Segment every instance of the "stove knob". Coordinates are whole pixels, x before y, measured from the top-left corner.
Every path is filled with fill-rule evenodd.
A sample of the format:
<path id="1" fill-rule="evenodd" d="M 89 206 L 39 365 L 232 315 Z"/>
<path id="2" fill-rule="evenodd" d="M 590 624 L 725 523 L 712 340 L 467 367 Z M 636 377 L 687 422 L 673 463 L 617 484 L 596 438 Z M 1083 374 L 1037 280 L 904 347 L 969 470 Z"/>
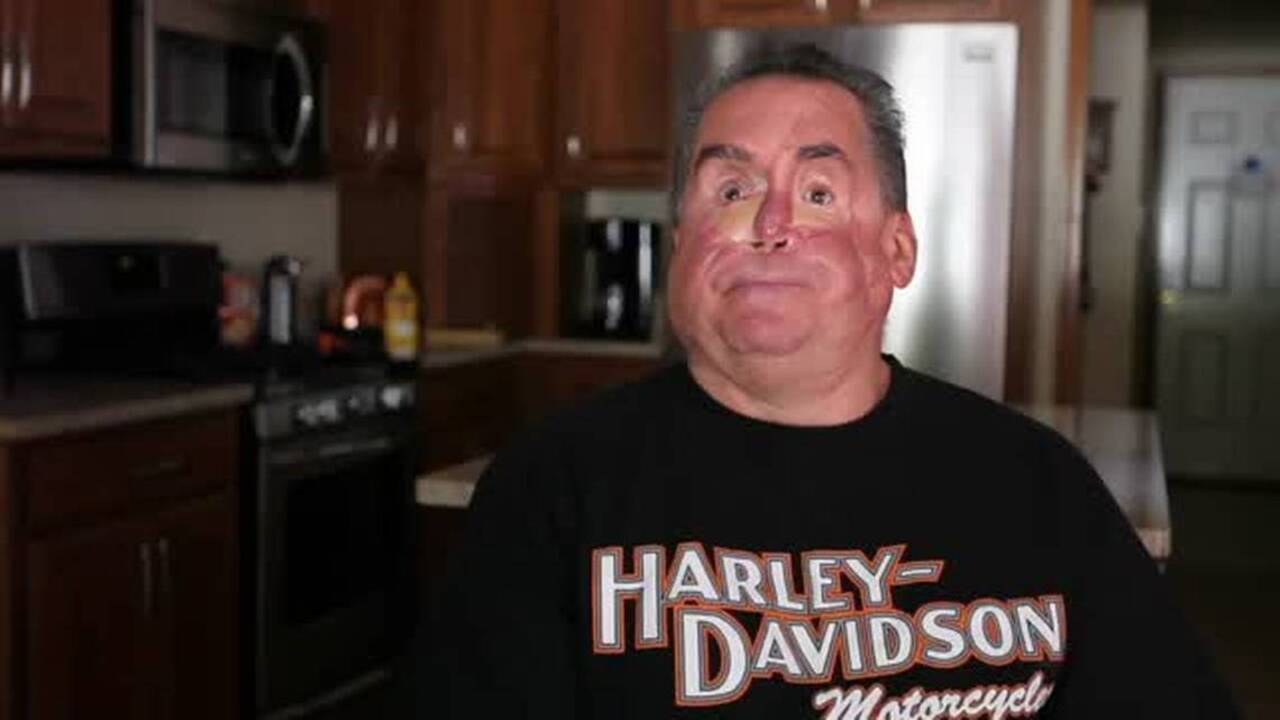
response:
<path id="1" fill-rule="evenodd" d="M 328 399 L 320 402 L 316 406 L 316 411 L 322 423 L 330 425 L 337 424 L 342 421 L 342 409 L 336 399 Z"/>
<path id="2" fill-rule="evenodd" d="M 314 428 L 320 426 L 321 418 L 314 405 L 305 404 L 297 407 L 294 414 L 295 421 L 300 425 L 307 428 Z"/>
<path id="3" fill-rule="evenodd" d="M 393 411 L 404 409 L 409 407 L 412 403 L 413 398 L 409 389 L 403 386 L 388 385 L 382 388 L 380 394 L 380 401 L 383 408 Z"/>

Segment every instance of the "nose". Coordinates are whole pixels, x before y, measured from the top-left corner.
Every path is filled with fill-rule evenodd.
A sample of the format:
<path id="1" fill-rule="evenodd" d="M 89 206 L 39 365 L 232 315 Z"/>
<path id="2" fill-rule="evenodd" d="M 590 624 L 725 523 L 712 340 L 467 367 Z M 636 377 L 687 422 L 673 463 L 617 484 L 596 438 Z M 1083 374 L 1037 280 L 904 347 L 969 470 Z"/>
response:
<path id="1" fill-rule="evenodd" d="M 754 236 L 750 246 L 757 250 L 769 252 L 784 249 L 792 243 L 792 202 L 789 193 L 771 188 L 766 193 L 765 197 L 758 210 L 753 224 Z"/>

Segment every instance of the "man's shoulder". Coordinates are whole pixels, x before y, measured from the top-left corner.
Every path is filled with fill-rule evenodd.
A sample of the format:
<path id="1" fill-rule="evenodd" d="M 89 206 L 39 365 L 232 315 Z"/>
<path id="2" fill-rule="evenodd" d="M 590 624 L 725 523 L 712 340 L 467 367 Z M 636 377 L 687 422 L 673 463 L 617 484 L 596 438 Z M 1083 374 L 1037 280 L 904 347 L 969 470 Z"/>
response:
<path id="1" fill-rule="evenodd" d="M 1075 449 L 1060 433 L 1009 404 L 998 401 L 980 393 L 919 371 L 903 367 L 902 374 L 906 385 L 904 403 L 913 426 L 926 426 L 931 430 L 958 433 L 982 443 L 988 442 L 1005 447 L 1014 444 L 1028 446 L 1057 455 L 1061 453 L 1075 454 Z"/>

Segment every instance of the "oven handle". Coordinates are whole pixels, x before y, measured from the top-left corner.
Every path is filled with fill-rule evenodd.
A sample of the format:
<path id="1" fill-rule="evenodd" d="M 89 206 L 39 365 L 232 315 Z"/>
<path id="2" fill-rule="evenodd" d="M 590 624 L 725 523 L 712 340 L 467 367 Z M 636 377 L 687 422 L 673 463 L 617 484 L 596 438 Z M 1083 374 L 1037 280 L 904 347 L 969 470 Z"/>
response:
<path id="1" fill-rule="evenodd" d="M 278 42 L 275 49 L 275 57 L 288 59 L 297 75 L 299 83 L 298 118 L 292 137 L 288 139 L 288 144 L 284 144 L 277 135 L 274 122 L 270 120 L 267 127 L 271 140 L 271 149 L 278 162 L 287 167 L 292 167 L 297 163 L 303 142 L 314 119 L 315 105 L 314 86 L 310 66 L 302 47 L 294 35 L 286 34 Z M 271 120 L 276 90 L 276 81 L 274 73 L 265 98 L 266 108 L 266 116 Z"/>
<path id="2" fill-rule="evenodd" d="M 340 460 L 354 456 L 387 452 L 393 449 L 397 443 L 391 438 L 379 437 L 368 440 L 345 440 L 326 443 L 314 448 L 302 449 L 279 450 L 269 453 L 269 460 L 272 465 L 287 465 L 307 462 Z"/>

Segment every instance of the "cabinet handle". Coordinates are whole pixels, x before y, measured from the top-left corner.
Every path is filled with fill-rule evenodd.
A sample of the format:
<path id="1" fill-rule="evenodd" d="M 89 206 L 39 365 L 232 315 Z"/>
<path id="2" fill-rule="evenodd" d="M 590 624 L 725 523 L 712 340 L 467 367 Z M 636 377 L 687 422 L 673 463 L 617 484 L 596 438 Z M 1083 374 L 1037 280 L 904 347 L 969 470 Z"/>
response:
<path id="1" fill-rule="evenodd" d="M 189 469 L 188 459 L 179 457 L 159 461 L 135 468 L 131 473 L 131 479 L 135 481 L 150 481 L 172 476 L 184 474 Z"/>
<path id="2" fill-rule="evenodd" d="M 865 11 L 871 10 L 874 4 L 874 0 L 860 0 L 859 4 L 860 10 Z"/>
<path id="3" fill-rule="evenodd" d="M 583 151 L 582 142 L 579 136 L 575 135 L 569 135 L 565 141 L 566 152 L 569 157 L 576 159 L 582 156 Z"/>
<path id="4" fill-rule="evenodd" d="M 0 109 L 7 108 L 12 99 L 13 91 L 14 63 L 10 48 L 12 36 L 5 34 L 0 37 Z"/>
<path id="5" fill-rule="evenodd" d="M 144 542 L 139 545 L 140 562 L 142 573 L 142 587 L 143 615 L 145 619 L 152 616 L 154 609 L 154 583 L 153 579 L 151 549 L 149 542 Z"/>
<path id="6" fill-rule="evenodd" d="M 20 69 L 19 74 L 19 96 L 18 105 L 20 110 L 25 110 L 29 103 L 32 94 L 33 78 L 30 45 L 30 38 L 26 33 L 19 36 Z"/>
<path id="7" fill-rule="evenodd" d="M 159 595 L 161 602 L 167 602 L 171 594 L 172 582 L 170 556 L 170 544 L 167 538 L 162 537 L 157 542 L 157 552 L 159 559 Z"/>
<path id="8" fill-rule="evenodd" d="M 456 123 L 452 129 L 452 141 L 454 148 L 461 151 L 467 149 L 469 143 L 468 130 L 466 124 L 462 123 Z"/>
<path id="9" fill-rule="evenodd" d="M 366 125 L 364 137 L 364 148 L 366 152 L 371 153 L 376 152 L 378 146 L 379 132 L 379 124 L 376 112 L 371 111 Z"/>
<path id="10" fill-rule="evenodd" d="M 387 121 L 384 130 L 384 142 L 387 149 L 393 151 L 397 149 L 399 136 L 398 119 L 396 115 L 392 114 Z"/>

